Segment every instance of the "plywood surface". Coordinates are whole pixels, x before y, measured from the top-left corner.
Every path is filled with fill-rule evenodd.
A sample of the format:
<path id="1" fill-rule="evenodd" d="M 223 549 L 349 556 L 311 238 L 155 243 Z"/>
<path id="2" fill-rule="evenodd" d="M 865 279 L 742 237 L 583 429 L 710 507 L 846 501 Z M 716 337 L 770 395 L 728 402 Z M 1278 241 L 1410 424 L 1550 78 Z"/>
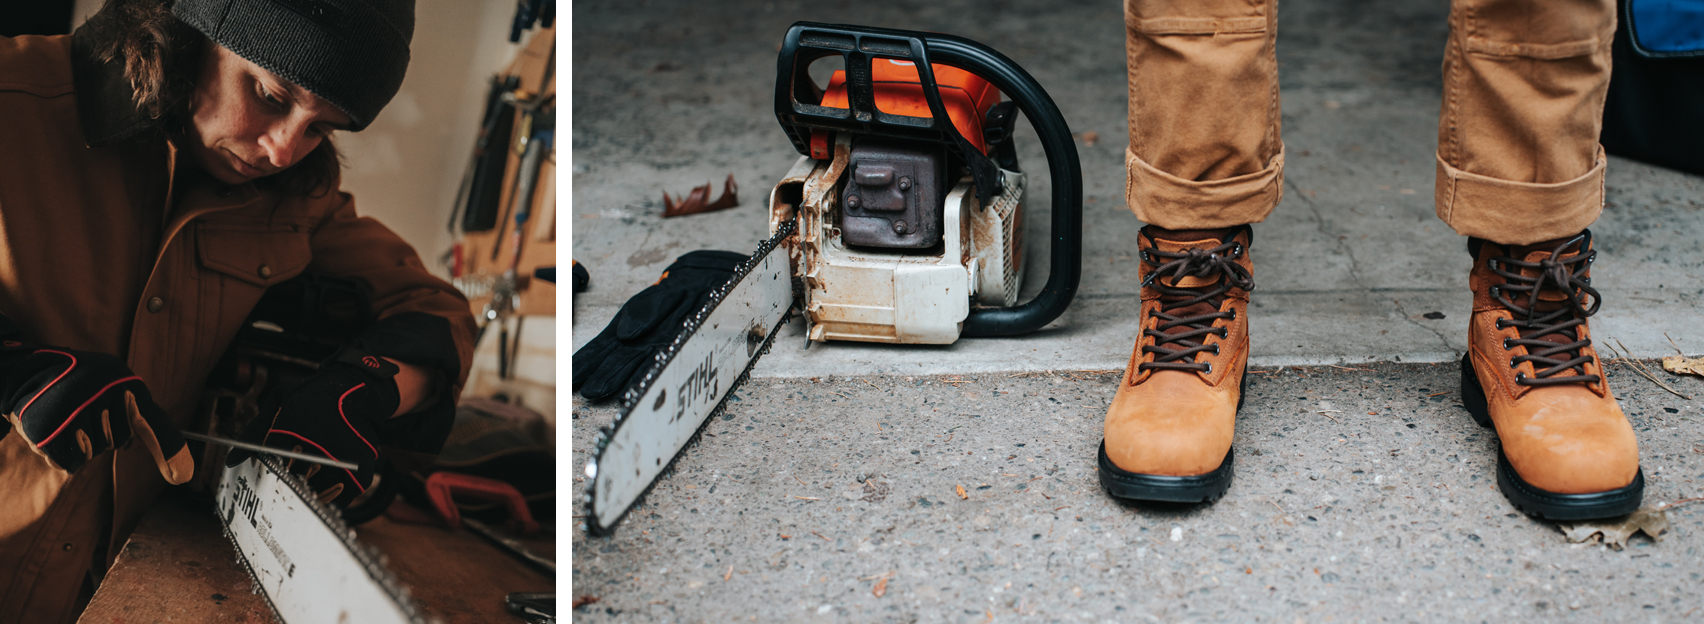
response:
<path id="1" fill-rule="evenodd" d="M 162 500 L 145 515 L 80 619 L 78 624 L 136 624 L 166 622 L 214 622 L 248 624 L 277 624 L 263 597 L 251 591 L 251 584 L 211 510 L 172 500 Z M 429 616 L 446 624 L 521 622 L 504 610 L 504 597 L 511 592 L 554 592 L 554 581 L 467 531 L 452 531 L 440 526 L 403 524 L 383 517 L 356 528 L 360 539 L 386 555 L 388 566 Z M 546 556 L 554 556 L 554 539 L 548 535 L 527 543 Z"/>

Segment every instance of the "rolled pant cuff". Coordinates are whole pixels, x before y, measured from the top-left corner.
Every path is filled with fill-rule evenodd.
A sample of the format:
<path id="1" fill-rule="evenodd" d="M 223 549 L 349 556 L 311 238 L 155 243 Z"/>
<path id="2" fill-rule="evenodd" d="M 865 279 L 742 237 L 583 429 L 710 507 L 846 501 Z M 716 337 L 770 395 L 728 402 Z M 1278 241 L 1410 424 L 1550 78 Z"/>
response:
<path id="1" fill-rule="evenodd" d="M 1500 244 L 1525 245 L 1572 235 L 1584 230 L 1600 216 L 1604 203 L 1604 175 L 1607 160 L 1600 145 L 1596 153 L 1594 166 L 1582 176 L 1562 182 L 1545 184 L 1514 182 L 1471 173 L 1455 168 L 1438 155 L 1435 187 L 1436 215 L 1459 234 L 1486 239 Z"/>
<path id="2" fill-rule="evenodd" d="M 1195 181 L 1179 178 L 1153 167 L 1127 149 L 1127 175 L 1126 200 L 1129 207 L 1142 222 L 1170 229 L 1207 229 L 1231 227 L 1263 221 L 1282 199 L 1284 151 L 1281 145 L 1278 153 L 1271 158 L 1266 168 L 1256 172 L 1219 180 Z"/>

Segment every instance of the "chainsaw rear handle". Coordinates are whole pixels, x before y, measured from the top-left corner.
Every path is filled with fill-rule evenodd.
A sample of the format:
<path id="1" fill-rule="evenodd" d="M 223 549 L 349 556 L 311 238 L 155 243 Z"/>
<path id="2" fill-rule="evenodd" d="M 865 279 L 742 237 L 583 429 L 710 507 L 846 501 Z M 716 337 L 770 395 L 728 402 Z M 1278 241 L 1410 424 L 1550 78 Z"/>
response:
<path id="1" fill-rule="evenodd" d="M 970 168 L 979 199 L 985 204 L 1002 186 L 998 167 L 960 134 L 948 116 L 934 78 L 933 62 L 964 69 L 990 82 L 1018 106 L 1036 129 L 1047 157 L 1052 188 L 1051 265 L 1048 280 L 1036 298 L 1014 307 L 973 308 L 962 329 L 965 336 L 1017 336 L 1043 327 L 1066 311 L 1078 287 L 1081 269 L 1082 186 L 1080 164 L 1071 131 L 1051 98 L 1027 72 L 1000 53 L 968 39 L 950 35 L 858 26 L 797 22 L 788 31 L 779 54 L 775 107 L 780 124 L 800 154 L 809 155 L 812 129 L 944 144 L 964 159 Z M 876 57 L 914 62 L 932 119 L 889 114 L 876 109 L 870 63 Z M 845 59 L 848 109 L 820 106 L 822 94 L 807 73 L 814 60 L 837 54 Z"/>

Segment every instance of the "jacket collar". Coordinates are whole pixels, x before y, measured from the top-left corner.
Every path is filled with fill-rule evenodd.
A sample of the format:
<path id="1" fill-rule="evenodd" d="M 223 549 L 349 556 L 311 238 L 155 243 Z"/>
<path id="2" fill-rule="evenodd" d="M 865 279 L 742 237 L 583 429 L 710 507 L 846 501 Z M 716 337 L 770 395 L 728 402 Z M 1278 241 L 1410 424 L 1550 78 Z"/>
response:
<path id="1" fill-rule="evenodd" d="M 79 118 L 88 147 L 103 147 L 133 139 L 149 138 L 160 130 L 160 123 L 137 110 L 133 100 L 133 90 L 123 74 L 124 64 L 122 60 L 103 62 L 97 57 L 86 28 L 80 28 L 72 34 L 72 71 Z"/>

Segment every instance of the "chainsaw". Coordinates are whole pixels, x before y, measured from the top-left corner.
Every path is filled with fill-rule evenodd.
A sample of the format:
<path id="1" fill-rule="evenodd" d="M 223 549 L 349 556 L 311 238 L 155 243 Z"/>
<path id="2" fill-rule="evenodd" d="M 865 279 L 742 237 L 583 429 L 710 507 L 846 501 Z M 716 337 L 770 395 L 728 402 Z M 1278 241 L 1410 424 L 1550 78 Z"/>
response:
<path id="1" fill-rule="evenodd" d="M 352 526 L 375 518 L 393 502 L 400 477 L 387 460 L 379 461 L 375 469 L 384 476 L 365 501 L 341 510 L 321 502 L 301 477 L 287 470 L 288 462 L 310 462 L 354 471 L 358 465 L 232 439 L 250 419 L 259 417 L 263 395 L 291 381 L 306 378 L 374 319 L 368 292 L 358 281 L 305 273 L 270 288 L 250 313 L 227 352 L 215 366 L 193 425 L 181 434 L 202 445 L 197 473 L 188 486 L 194 491 L 210 493 L 220 524 L 257 593 L 264 597 L 276 620 L 286 623 L 357 622 L 422 624 L 428 620 L 403 585 L 386 566 L 383 555 L 358 540 Z M 243 448 L 259 455 L 232 468 L 224 467 L 227 448 Z"/>
<path id="2" fill-rule="evenodd" d="M 1028 73 L 1000 53 L 960 36 L 799 21 L 788 30 L 778 56 L 774 114 L 800 157 L 769 194 L 769 238 L 708 300 L 625 395 L 614 423 L 600 431 L 587 467 L 587 531 L 607 535 L 694 439 L 770 346 L 792 311 L 806 321 L 807 342 L 852 341 L 906 344 L 950 344 L 962 337 L 1013 336 L 1039 329 L 1065 312 L 1079 282 L 1082 190 L 1080 166 L 1070 130 L 1050 97 Z M 1023 211 L 1026 182 L 1012 141 L 1018 112 L 1030 120 L 1046 154 L 1052 189 L 1050 271 L 1038 295 L 1019 305 L 1025 256 Z M 820 85 L 810 78 L 814 62 L 838 56 L 843 66 Z"/>

